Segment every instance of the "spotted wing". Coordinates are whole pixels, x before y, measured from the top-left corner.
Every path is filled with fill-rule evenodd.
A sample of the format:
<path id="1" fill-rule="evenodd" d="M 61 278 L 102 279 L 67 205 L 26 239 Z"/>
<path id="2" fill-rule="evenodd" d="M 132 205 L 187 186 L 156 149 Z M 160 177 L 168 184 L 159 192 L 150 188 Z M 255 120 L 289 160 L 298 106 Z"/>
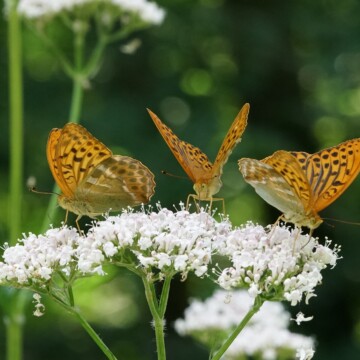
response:
<path id="1" fill-rule="evenodd" d="M 55 180 L 65 196 L 70 197 L 73 195 L 79 183 L 100 163 L 112 155 L 111 151 L 103 144 L 89 133 L 85 128 L 80 125 L 72 123 L 68 123 L 61 129 L 54 129 L 50 132 L 47 147 L 47 157 L 50 168 Z"/>
<path id="2" fill-rule="evenodd" d="M 75 194 L 77 199 L 86 199 L 92 215 L 101 214 L 110 210 L 115 211 L 127 206 L 133 206 L 147 203 L 154 193 L 155 185 L 154 176 L 150 170 L 139 161 L 130 157 L 118 155 L 115 155 L 99 163 L 85 178 L 78 187 Z"/>
<path id="3" fill-rule="evenodd" d="M 303 152 L 292 152 L 291 154 L 297 159 L 306 175 L 311 187 L 314 199 L 314 210 L 318 212 L 325 208 L 333 202 L 347 189 L 357 176 L 360 170 L 360 138 L 344 142 L 334 147 L 328 148 L 311 155 Z"/>
<path id="4" fill-rule="evenodd" d="M 304 209 L 307 210 L 313 207 L 314 198 L 312 194 L 310 185 L 306 177 L 305 173 L 302 169 L 295 157 L 289 152 L 282 150 L 276 152 L 272 155 L 262 160 L 265 163 L 269 165 L 275 169 L 278 174 L 282 176 L 298 197 L 303 205 Z"/>
<path id="5" fill-rule="evenodd" d="M 216 157 L 213 167 L 213 175 L 221 176 L 222 172 L 222 169 L 236 145 L 241 141 L 241 137 L 246 127 L 250 106 L 247 102 L 242 108 L 236 117 L 224 139 L 224 140 Z"/>
<path id="6" fill-rule="evenodd" d="M 273 166 L 262 161 L 248 158 L 243 158 L 238 161 L 239 169 L 243 176 L 245 181 L 252 185 L 257 193 L 267 202 L 285 214 L 293 213 L 304 214 L 304 205 L 294 188 Z"/>
<path id="7" fill-rule="evenodd" d="M 173 133 L 171 129 L 164 124 L 151 110 L 147 109 L 154 123 L 175 157 L 184 170 L 192 181 L 196 184 L 199 180 L 211 178 L 212 172 L 212 165 L 207 156 L 198 148 L 186 142 L 181 140 Z"/>

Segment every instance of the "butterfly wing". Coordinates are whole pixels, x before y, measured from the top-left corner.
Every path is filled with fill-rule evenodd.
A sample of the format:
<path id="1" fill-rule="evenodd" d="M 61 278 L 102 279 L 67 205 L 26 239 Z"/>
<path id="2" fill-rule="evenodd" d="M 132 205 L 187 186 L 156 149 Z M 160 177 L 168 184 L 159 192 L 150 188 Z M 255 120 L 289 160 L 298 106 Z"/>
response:
<path id="1" fill-rule="evenodd" d="M 302 204 L 300 200 L 291 187 L 282 176 L 277 173 L 271 166 L 258 160 L 247 158 L 243 158 L 238 161 L 240 171 L 242 174 L 246 182 L 253 186 L 258 195 L 264 199 L 268 203 L 282 212 L 282 213 L 287 214 L 295 212 L 299 213 L 303 213 L 304 211 Z"/>
<path id="2" fill-rule="evenodd" d="M 213 175 L 221 176 L 223 167 L 227 161 L 235 146 L 241 141 L 241 137 L 246 127 L 250 106 L 247 102 L 242 108 L 236 117 L 231 126 L 225 138 L 216 157 L 213 167 Z"/>
<path id="3" fill-rule="evenodd" d="M 272 155 L 262 160 L 265 163 L 269 165 L 280 175 L 281 175 L 299 199 L 303 205 L 305 211 L 309 210 L 313 205 L 314 200 L 309 183 L 304 172 L 295 157 L 289 152 L 282 150 L 276 152 Z"/>
<path id="4" fill-rule="evenodd" d="M 293 214 L 304 215 L 309 207 L 312 200 L 311 196 L 310 187 L 299 165 L 294 157 L 286 151 L 281 150 L 276 152 L 272 155 L 262 160 L 246 159 L 239 159 L 239 168 L 246 181 L 255 188 L 256 192 L 266 201 L 271 205 L 275 207 L 286 215 Z"/>
<path id="5" fill-rule="evenodd" d="M 130 157 L 118 155 L 114 155 L 95 167 L 85 178 L 81 183 L 76 190 L 75 197 L 78 199 L 85 199 L 88 204 L 88 211 L 90 216 L 94 216 L 111 210 L 116 211 L 127 206 L 133 206 L 147 203 L 154 193 L 155 183 L 154 176 L 150 170 L 139 161 Z"/>
<path id="6" fill-rule="evenodd" d="M 80 125 L 72 123 L 68 123 L 61 129 L 53 129 L 50 133 L 47 145 L 47 157 L 50 168 L 55 180 L 66 197 L 71 197 L 74 193 L 77 186 L 89 173 L 93 169 L 104 160 L 111 157 L 112 153 L 107 147 L 89 133 L 85 128 Z"/>
<path id="7" fill-rule="evenodd" d="M 64 195 L 69 196 L 71 193 L 71 188 L 70 190 L 63 178 L 62 173 L 60 173 L 57 162 L 56 151 L 61 133 L 62 129 L 53 129 L 50 133 L 48 138 L 46 151 L 48 163 L 52 174 L 56 182 Z"/>
<path id="8" fill-rule="evenodd" d="M 173 133 L 171 129 L 164 124 L 151 110 L 147 109 L 154 123 L 165 141 L 175 157 L 184 170 L 192 181 L 196 184 L 199 180 L 211 178 L 212 165 L 207 156 L 198 148 L 186 142 L 181 140 Z"/>
<path id="9" fill-rule="evenodd" d="M 348 187 L 352 183 L 359 173 L 360 169 L 360 138 L 344 142 L 336 146 L 328 148 L 311 155 L 303 152 L 292 152 L 292 154 L 298 161 L 306 175 L 311 187 L 314 199 L 314 210 L 318 212 L 325 208 L 337 199 Z"/>

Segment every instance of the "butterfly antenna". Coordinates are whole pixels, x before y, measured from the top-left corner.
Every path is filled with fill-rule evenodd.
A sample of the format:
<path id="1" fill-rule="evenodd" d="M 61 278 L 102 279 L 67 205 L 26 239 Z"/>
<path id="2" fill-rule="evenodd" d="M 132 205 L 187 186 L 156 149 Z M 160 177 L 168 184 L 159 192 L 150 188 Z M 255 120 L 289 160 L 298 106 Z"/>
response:
<path id="1" fill-rule="evenodd" d="M 360 223 L 358 222 L 354 222 L 343 220 L 331 218 L 323 218 L 323 220 L 328 220 L 341 223 L 352 225 L 360 226 Z M 325 223 L 330 226 L 335 227 L 335 226 L 328 223 Z"/>
<path id="2" fill-rule="evenodd" d="M 161 170 L 161 172 L 164 176 L 165 175 L 181 179 L 185 179 L 190 180 L 188 177 L 176 175 L 168 172 L 165 170 Z"/>
<path id="3" fill-rule="evenodd" d="M 30 189 L 29 187 L 29 191 L 33 192 L 34 193 L 41 194 L 52 195 L 54 194 L 59 196 L 59 194 L 54 192 L 45 192 L 36 190 L 36 188 L 35 187 L 31 187 Z"/>

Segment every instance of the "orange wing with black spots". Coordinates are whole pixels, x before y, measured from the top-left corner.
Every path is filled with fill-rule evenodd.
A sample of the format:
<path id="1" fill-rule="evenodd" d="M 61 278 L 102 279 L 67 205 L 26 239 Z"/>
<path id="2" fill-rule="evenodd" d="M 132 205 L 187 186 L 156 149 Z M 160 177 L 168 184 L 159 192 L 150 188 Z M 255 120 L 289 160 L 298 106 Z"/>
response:
<path id="1" fill-rule="evenodd" d="M 103 161 L 112 156 L 112 152 L 103 144 L 89 133 L 83 126 L 73 123 L 68 123 L 61 129 L 54 129 L 50 132 L 47 147 L 47 156 L 49 165 L 53 175 L 64 195 L 68 196 L 72 196 L 78 186 L 81 182 L 89 173 L 93 169 Z"/>
<path id="2" fill-rule="evenodd" d="M 325 149 L 311 155 L 303 152 L 290 152 L 297 160 L 301 166 L 311 186 L 312 193 L 314 198 L 314 210 L 318 212 L 324 209 L 337 199 L 350 185 L 358 175 L 360 170 L 360 138 L 344 142 L 336 146 Z"/>
<path id="3" fill-rule="evenodd" d="M 360 172 L 360 139 L 353 139 L 330 148 L 325 149 L 314 154 L 309 154 L 305 152 L 296 152 L 278 151 L 261 161 L 253 159 L 239 159 L 239 168 L 243 175 L 245 180 L 254 187 L 256 192 L 267 202 L 281 211 L 285 220 L 300 226 L 306 226 L 313 229 L 320 225 L 322 221 L 318 213 L 337 199 L 348 187 Z"/>
<path id="4" fill-rule="evenodd" d="M 178 138 L 169 127 L 168 127 L 159 119 L 155 113 L 148 109 L 148 111 L 155 125 L 177 160 L 194 184 L 194 188 L 200 198 L 200 191 L 206 195 L 206 198 L 210 198 L 219 191 L 221 184 L 220 178 L 222 173 L 222 169 L 233 149 L 240 140 L 247 123 L 247 119 L 250 106 L 245 104 L 235 119 L 226 136 L 221 146 L 213 166 L 205 154 L 198 148 Z"/>
<path id="5" fill-rule="evenodd" d="M 117 211 L 126 206 L 133 206 L 148 202 L 154 193 L 155 184 L 153 173 L 138 160 L 125 156 L 115 155 L 103 144 L 93 136 L 81 125 L 69 123 L 62 129 L 53 129 L 50 133 L 47 146 L 47 156 L 50 169 L 62 192 L 58 199 L 60 206 L 80 216 L 87 215 L 92 217 L 108 211 Z"/>

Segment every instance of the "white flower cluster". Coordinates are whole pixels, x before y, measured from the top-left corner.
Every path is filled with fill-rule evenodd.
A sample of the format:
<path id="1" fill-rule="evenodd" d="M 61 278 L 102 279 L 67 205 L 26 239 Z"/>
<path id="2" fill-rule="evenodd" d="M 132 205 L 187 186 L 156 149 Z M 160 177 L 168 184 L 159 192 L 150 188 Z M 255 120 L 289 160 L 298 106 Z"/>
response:
<path id="1" fill-rule="evenodd" d="M 286 300 L 295 306 L 305 295 L 306 303 L 314 294 L 314 289 L 322 280 L 321 270 L 329 266 L 335 267 L 338 257 L 339 248 L 335 246 L 334 250 L 328 248 L 331 242 L 327 240 L 324 246 L 319 244 L 316 239 L 299 233 L 299 229 L 291 230 L 284 226 L 276 226 L 270 232 L 262 227 L 249 223 L 245 226 L 233 231 L 225 238 L 223 243 L 217 243 L 217 252 L 228 257 L 232 260 L 232 266 L 223 270 L 218 279 L 218 283 L 225 289 L 244 287 L 248 288 L 249 293 L 253 298 L 260 294 L 273 300 Z"/>
<path id="2" fill-rule="evenodd" d="M 74 228 L 63 227 L 58 229 L 50 229 L 43 235 L 37 236 L 31 233 L 14 246 L 5 248 L 3 256 L 4 262 L 0 262 L 0 282 L 8 282 L 26 286 L 33 283 L 42 283 L 50 280 L 52 275 L 57 269 L 61 268 L 63 272 L 70 273 L 76 254 L 76 247 L 80 238 L 77 232 Z"/>
<path id="3" fill-rule="evenodd" d="M 0 283 L 12 283 L 18 286 L 29 286 L 35 283 L 40 285 L 49 281 L 54 273 L 62 272 L 66 276 L 72 275 L 76 270 L 78 276 L 94 274 L 104 275 L 103 265 L 111 262 L 121 266 L 125 266 L 161 279 L 166 275 L 173 275 L 178 272 L 185 278 L 189 271 L 200 277 L 212 273 L 209 269 L 213 255 L 220 255 L 232 261 L 232 266 L 225 269 L 214 271 L 220 274 L 216 281 L 226 290 L 240 287 L 247 288 L 251 296 L 255 297 L 260 294 L 266 300 L 287 300 L 293 305 L 299 303 L 303 297 L 307 300 L 314 295 L 314 289 L 322 280 L 321 271 L 329 265 L 335 266 L 338 256 L 338 247 L 331 251 L 328 240 L 323 247 L 314 239 L 283 227 L 278 226 L 270 233 L 262 227 L 248 223 L 245 227 L 232 229 L 231 223 L 226 219 L 219 222 L 203 210 L 198 213 L 190 213 L 182 208 L 175 212 L 159 207 L 157 211 L 125 211 L 117 216 L 110 216 L 102 221 L 95 222 L 86 235 L 80 235 L 75 229 L 65 226 L 48 230 L 44 235 L 28 234 L 16 246 L 5 248 L 0 268 Z"/>
<path id="4" fill-rule="evenodd" d="M 43 235 L 37 236 L 33 234 L 26 236 L 15 246 L 6 248 L 3 255 L 4 262 L 0 262 L 0 283 L 9 282 L 24 286 L 36 283 L 40 285 L 48 281 L 54 272 L 60 271 L 68 276 L 74 268 L 82 275 L 97 274 L 104 275 L 102 266 L 109 262 L 116 262 L 142 269 L 148 274 L 157 273 L 180 273 L 185 277 L 189 271 L 193 271 L 197 276 L 202 276 L 207 272 L 212 254 L 212 244 L 227 234 L 232 229 L 228 221 L 217 222 L 205 212 L 193 213 L 183 210 L 175 212 L 165 209 L 159 209 L 159 212 L 140 212 L 124 211 L 120 216 L 112 216 L 103 221 L 95 222 L 86 236 L 80 235 L 74 228 L 64 227 L 49 230 Z"/>
<path id="5" fill-rule="evenodd" d="M 18 10 L 21 15 L 27 18 L 31 19 L 50 18 L 64 11 L 71 11 L 86 5 L 87 4 L 92 4 L 111 7 L 112 6 L 118 9 L 121 13 L 128 14 L 136 14 L 142 21 L 153 24 L 161 24 L 165 16 L 165 11 L 156 4 L 145 0 L 19 0 Z"/>
<path id="6" fill-rule="evenodd" d="M 279 351 L 286 351 L 301 360 L 312 359 L 314 342 L 312 338 L 290 332 L 287 328 L 290 321 L 290 314 L 285 311 L 281 303 L 275 302 L 265 302 L 258 313 L 254 316 L 228 349 L 223 358 L 228 360 L 241 358 L 245 356 L 255 356 L 265 360 L 273 360 L 279 358 Z M 246 291 L 235 291 L 231 293 L 224 291 L 216 291 L 213 296 L 202 302 L 194 299 L 191 304 L 185 311 L 185 319 L 178 319 L 175 323 L 175 329 L 181 336 L 188 335 L 193 336 L 207 345 L 212 346 L 212 339 L 217 338 L 220 343 L 232 332 L 252 306 L 253 300 Z M 206 339 L 208 333 L 208 344 Z"/>

